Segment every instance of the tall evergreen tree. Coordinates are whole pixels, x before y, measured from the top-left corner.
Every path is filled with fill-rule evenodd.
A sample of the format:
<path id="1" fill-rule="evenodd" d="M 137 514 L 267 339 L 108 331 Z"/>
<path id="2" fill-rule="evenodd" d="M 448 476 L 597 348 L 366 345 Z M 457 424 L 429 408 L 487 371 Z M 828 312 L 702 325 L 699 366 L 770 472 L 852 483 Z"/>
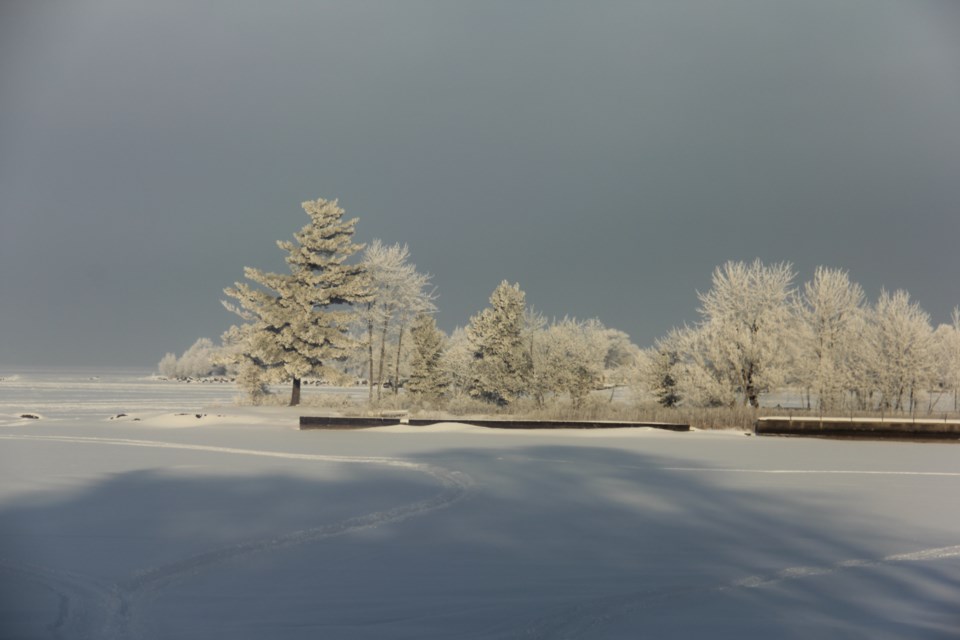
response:
<path id="1" fill-rule="evenodd" d="M 430 399 L 436 399 L 440 397 L 448 385 L 447 379 L 442 369 L 441 365 L 444 349 L 444 334 L 437 328 L 435 318 L 431 315 L 425 313 L 418 315 L 410 329 L 413 346 L 413 352 L 410 368 L 410 374 L 406 387 L 409 392 Z"/>
<path id="2" fill-rule="evenodd" d="M 473 355 L 470 390 L 472 396 L 505 405 L 525 392 L 532 367 L 531 356 L 523 337 L 525 307 L 525 295 L 518 284 L 511 285 L 504 280 L 494 291 L 490 299 L 491 306 L 472 318 L 466 330 Z"/>
<path id="3" fill-rule="evenodd" d="M 345 264 L 346 260 L 363 246 L 351 242 L 357 219 L 343 220 L 344 210 L 333 200 L 318 199 L 301 203 L 311 221 L 294 235 L 294 241 L 278 241 L 278 246 L 289 254 L 285 259 L 290 269 L 290 274 L 269 273 L 245 266 L 244 277 L 261 287 L 253 287 L 244 282 L 223 290 L 239 304 L 224 301 L 225 306 L 242 317 L 251 325 L 244 351 L 248 362 L 255 364 L 263 374 L 263 379 L 275 382 L 292 380 L 290 406 L 299 405 L 301 379 L 308 375 L 324 375 L 326 362 L 343 360 L 354 346 L 348 330 L 352 315 L 348 307 L 368 300 L 369 288 L 362 266 Z"/>

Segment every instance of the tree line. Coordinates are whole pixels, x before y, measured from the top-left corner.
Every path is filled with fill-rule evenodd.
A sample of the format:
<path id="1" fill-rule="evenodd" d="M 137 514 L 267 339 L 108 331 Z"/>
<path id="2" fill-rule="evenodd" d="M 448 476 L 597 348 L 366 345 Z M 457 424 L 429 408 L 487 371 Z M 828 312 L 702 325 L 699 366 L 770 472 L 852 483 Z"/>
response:
<path id="1" fill-rule="evenodd" d="M 933 328 L 929 316 L 904 290 L 882 291 L 874 304 L 869 304 L 862 288 L 844 270 L 818 267 L 812 280 L 797 288 L 792 284 L 796 276 L 789 262 L 767 265 L 757 260 L 752 263 L 728 262 L 714 271 L 711 290 L 699 295 L 701 320 L 694 325 L 674 329 L 644 353 L 639 376 L 662 405 L 728 406 L 740 403 L 758 408 L 760 395 L 787 385 L 804 390 L 806 408 L 828 410 L 889 410 L 916 411 L 923 396 L 931 409 L 940 395 L 952 391 L 955 411 L 960 383 L 960 308 L 955 308 L 950 323 Z"/>
<path id="2" fill-rule="evenodd" d="M 374 405 L 404 390 L 406 400 L 438 408 L 463 398 L 503 407 L 522 401 L 540 409 L 561 397 L 578 409 L 595 390 L 624 386 L 665 406 L 759 406 L 761 395 L 787 385 L 804 390 L 806 404 L 830 411 L 844 408 L 914 410 L 922 398 L 953 391 L 955 406 L 960 385 L 960 309 L 955 309 L 951 324 L 932 329 L 929 316 L 903 291 L 882 292 L 875 304 L 868 304 L 862 288 L 841 270 L 818 267 L 812 280 L 797 289 L 792 265 L 730 262 L 714 270 L 711 290 L 700 295 L 699 322 L 672 330 L 648 349 L 638 349 L 624 332 L 606 327 L 598 320 L 548 319 L 528 305 L 519 285 L 503 281 L 493 292 L 487 306 L 449 336 L 438 328 L 434 319 L 436 295 L 429 274 L 420 273 L 410 261 L 409 247 L 375 240 L 366 246 L 353 242 L 357 218 L 346 220 L 336 200 L 319 199 L 301 204 L 310 221 L 289 241 L 279 241 L 290 273 L 269 273 L 246 267 L 245 280 L 225 289 L 224 305 L 243 320 L 223 333 L 220 346 L 201 338 L 179 358 L 168 353 L 160 363 L 160 373 L 175 378 L 230 373 L 255 403 L 263 400 L 272 384 L 290 383 L 290 405 L 299 405 L 303 378 L 319 378 L 331 384 L 365 383 L 369 402 Z"/>

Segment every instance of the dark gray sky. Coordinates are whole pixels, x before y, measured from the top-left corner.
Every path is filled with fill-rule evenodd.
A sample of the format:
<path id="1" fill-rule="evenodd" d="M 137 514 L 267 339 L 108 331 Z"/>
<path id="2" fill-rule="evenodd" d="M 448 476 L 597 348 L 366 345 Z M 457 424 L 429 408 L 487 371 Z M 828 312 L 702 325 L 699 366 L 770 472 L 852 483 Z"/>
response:
<path id="1" fill-rule="evenodd" d="M 960 299 L 960 2 L 874 0 L 591 2 L 504 1 L 272 2 L 43 2 L 2 0 L 0 21 L 0 365 L 154 365 L 166 351 L 182 351 L 201 335 L 215 338 L 236 319 L 219 305 L 223 288 L 242 278 L 243 265 L 282 270 L 282 252 L 274 246 L 308 221 L 298 204 L 307 198 L 336 198 L 358 222 L 358 239 L 408 243 L 417 267 L 435 275 L 442 328 L 464 325 L 502 279 L 518 281 L 532 304 L 550 316 L 598 317 L 643 345 L 696 315 L 696 290 L 708 289 L 711 270 L 728 259 L 791 261 L 806 280 L 818 264 L 847 268 L 874 299 L 882 287 L 908 289 L 939 324 Z"/>

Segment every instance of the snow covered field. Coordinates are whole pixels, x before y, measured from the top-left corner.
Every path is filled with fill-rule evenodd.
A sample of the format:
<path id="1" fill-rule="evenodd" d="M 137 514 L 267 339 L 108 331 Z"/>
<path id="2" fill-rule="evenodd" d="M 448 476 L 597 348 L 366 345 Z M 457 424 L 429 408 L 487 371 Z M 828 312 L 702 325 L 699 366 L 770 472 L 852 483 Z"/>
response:
<path id="1" fill-rule="evenodd" d="M 960 638 L 960 445 L 755 438 L 736 433 L 675 433 L 641 429 L 610 432 L 502 432 L 449 424 L 426 428 L 395 427 L 349 432 L 298 432 L 295 410 L 232 408 L 233 387 L 157 383 L 142 374 L 90 375 L 2 374 L 0 385 L 0 637 L 5 638 L 880 638 Z M 40 413 L 40 420 L 18 418 L 21 413 Z"/>

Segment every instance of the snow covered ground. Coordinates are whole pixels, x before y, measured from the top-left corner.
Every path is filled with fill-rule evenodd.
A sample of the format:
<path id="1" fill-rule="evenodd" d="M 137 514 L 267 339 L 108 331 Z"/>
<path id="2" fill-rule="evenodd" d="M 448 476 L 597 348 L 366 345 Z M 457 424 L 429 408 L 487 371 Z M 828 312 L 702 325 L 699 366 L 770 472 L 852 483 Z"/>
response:
<path id="1" fill-rule="evenodd" d="M 960 445 L 755 438 L 736 433 L 677 433 L 638 429 L 598 432 L 495 431 L 447 423 L 429 428 L 393 427 L 350 432 L 296 431 L 296 411 L 230 407 L 233 388 L 151 382 L 143 376 L 63 376 L 57 382 L 47 375 L 3 374 L 0 384 L 0 638 L 812 638 L 960 638 Z"/>

